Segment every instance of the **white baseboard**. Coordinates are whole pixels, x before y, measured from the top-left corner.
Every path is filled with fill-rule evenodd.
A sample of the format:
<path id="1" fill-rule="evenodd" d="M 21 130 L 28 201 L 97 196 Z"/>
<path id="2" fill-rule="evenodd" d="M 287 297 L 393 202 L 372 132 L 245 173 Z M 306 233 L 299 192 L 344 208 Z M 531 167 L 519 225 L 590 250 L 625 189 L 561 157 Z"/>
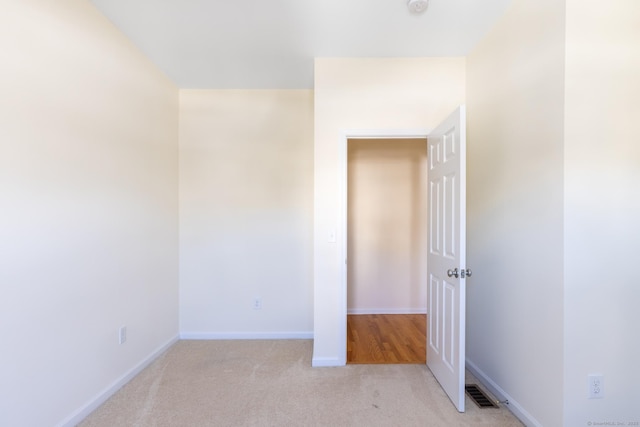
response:
<path id="1" fill-rule="evenodd" d="M 187 340 L 268 340 L 291 339 L 313 339 L 314 334 L 312 332 L 228 332 L 180 332 L 180 339 Z"/>
<path id="2" fill-rule="evenodd" d="M 359 308 L 347 309 L 347 314 L 351 315 L 366 314 L 426 314 L 426 308 L 400 308 L 402 309 L 394 308 L 369 308 L 371 309 L 363 308 L 365 309 Z"/>
<path id="3" fill-rule="evenodd" d="M 316 357 L 312 357 L 312 367 L 338 367 L 346 365 L 346 360 L 342 360 L 339 358 L 330 358 Z"/>
<path id="4" fill-rule="evenodd" d="M 496 383 L 474 364 L 468 358 L 466 361 L 466 369 L 479 380 L 498 400 L 503 401 L 507 400 L 508 404 L 502 405 L 511 411 L 519 420 L 529 427 L 542 427 L 542 425 L 515 400 Z"/>
<path id="5" fill-rule="evenodd" d="M 86 404 L 73 413 L 57 425 L 60 427 L 71 427 L 75 426 L 101 405 L 116 392 L 155 360 L 159 356 L 178 341 L 178 336 L 175 336 L 152 352 L 151 354 L 97 395 Z"/>

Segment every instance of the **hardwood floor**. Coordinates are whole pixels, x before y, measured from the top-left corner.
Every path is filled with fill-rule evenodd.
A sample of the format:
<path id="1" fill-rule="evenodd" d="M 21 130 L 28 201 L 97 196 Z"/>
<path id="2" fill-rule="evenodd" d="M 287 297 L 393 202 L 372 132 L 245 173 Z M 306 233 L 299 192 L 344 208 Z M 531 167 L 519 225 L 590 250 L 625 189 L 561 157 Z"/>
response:
<path id="1" fill-rule="evenodd" d="M 375 315 L 347 315 L 347 364 L 397 364 L 426 363 L 426 314 L 407 314 Z"/>

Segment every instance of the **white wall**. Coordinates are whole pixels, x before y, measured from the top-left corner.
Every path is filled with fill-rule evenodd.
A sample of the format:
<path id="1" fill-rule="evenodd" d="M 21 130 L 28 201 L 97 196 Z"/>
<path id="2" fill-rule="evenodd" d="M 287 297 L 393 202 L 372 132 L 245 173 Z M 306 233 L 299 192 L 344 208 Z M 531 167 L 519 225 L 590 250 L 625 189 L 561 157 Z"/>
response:
<path id="1" fill-rule="evenodd" d="M 180 329 L 182 338 L 201 338 L 311 337 L 313 328 L 312 242 L 313 164 L 313 92 L 308 90 L 182 90 L 180 94 Z M 262 310 L 253 310 L 255 297 L 262 298 Z"/>
<path id="2" fill-rule="evenodd" d="M 419 58 L 353 59 L 319 58 L 315 60 L 314 149 L 314 350 L 313 365 L 340 365 L 346 362 L 345 322 L 346 310 L 346 290 L 343 282 L 344 256 L 340 242 L 344 242 L 344 196 L 341 187 L 344 166 L 341 162 L 345 133 L 355 130 L 392 131 L 406 129 L 422 129 L 433 128 L 465 100 L 465 58 Z M 334 230 L 337 235 L 336 243 L 330 242 L 328 237 Z"/>
<path id="3" fill-rule="evenodd" d="M 348 314 L 401 313 L 426 313 L 426 194 L 427 190 L 426 139 L 349 139 L 348 144 L 348 210 L 347 226 L 348 232 L 347 249 L 348 271 L 347 300 Z"/>
<path id="4" fill-rule="evenodd" d="M 495 386 L 509 399 L 511 407 L 531 425 L 557 426 L 562 424 L 563 371 L 563 164 L 564 50 L 564 2 L 555 0 L 514 0 L 507 12 L 467 58 L 468 155 L 467 204 L 467 262 L 474 274 L 467 284 L 467 363 Z"/>
<path id="5" fill-rule="evenodd" d="M 177 180 L 178 90 L 160 73 L 87 1 L 22 0 L 3 3 L 0 18 L 0 287 L 0 335 L 3 341 L 0 357 L 0 426 L 49 426 L 78 420 L 111 387 L 173 339 L 178 334 L 177 215 Z M 127 325 L 128 341 L 118 345 L 118 328 Z"/>
<path id="6" fill-rule="evenodd" d="M 640 2 L 617 0 L 605 2 L 567 0 L 566 92 L 565 115 L 565 240 L 565 407 L 564 426 L 576 426 L 606 422 L 619 423 L 640 422 L 639 393 L 637 388 L 640 381 L 640 343 L 637 317 L 640 289 L 636 272 L 640 250 L 640 105 Z M 604 374 L 604 399 L 587 400 L 587 375 L 592 373 Z"/>

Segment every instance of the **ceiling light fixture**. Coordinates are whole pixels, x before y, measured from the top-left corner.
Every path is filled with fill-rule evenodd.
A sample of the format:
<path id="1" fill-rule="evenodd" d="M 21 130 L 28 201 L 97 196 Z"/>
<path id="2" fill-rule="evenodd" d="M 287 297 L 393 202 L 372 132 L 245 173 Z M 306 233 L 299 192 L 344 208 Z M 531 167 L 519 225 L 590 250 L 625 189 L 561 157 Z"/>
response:
<path id="1" fill-rule="evenodd" d="M 408 6 L 410 12 L 414 14 L 418 14 L 422 13 L 427 9 L 429 4 L 429 0 L 408 0 L 407 3 L 407 8 Z"/>

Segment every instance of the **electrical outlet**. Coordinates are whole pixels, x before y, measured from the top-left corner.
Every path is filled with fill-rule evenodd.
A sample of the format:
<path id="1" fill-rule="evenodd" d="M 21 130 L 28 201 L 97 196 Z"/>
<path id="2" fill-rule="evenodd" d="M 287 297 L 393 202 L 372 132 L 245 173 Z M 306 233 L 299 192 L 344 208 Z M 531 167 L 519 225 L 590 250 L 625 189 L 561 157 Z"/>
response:
<path id="1" fill-rule="evenodd" d="M 123 344 L 126 342 L 127 338 L 127 330 L 126 326 L 122 326 L 119 330 L 119 344 Z"/>
<path id="2" fill-rule="evenodd" d="M 597 374 L 589 374 L 588 377 L 588 391 L 589 399 L 593 399 L 604 398 L 604 388 L 603 375 Z"/>
<path id="3" fill-rule="evenodd" d="M 262 301 L 260 297 L 256 297 L 253 302 L 253 309 L 256 310 L 260 310 L 262 307 Z"/>

